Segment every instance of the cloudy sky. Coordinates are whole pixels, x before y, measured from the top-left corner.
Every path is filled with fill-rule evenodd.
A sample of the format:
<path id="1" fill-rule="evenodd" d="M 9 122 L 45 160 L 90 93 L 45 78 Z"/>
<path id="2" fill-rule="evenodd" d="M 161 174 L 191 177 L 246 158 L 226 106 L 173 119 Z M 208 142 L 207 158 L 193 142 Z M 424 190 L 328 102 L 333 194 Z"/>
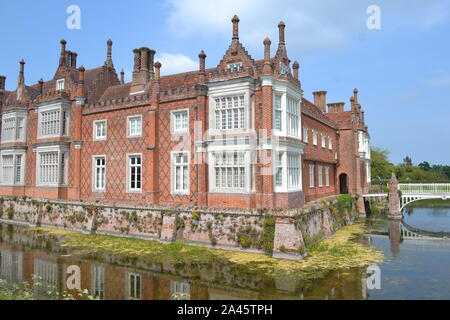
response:
<path id="1" fill-rule="evenodd" d="M 448 40 L 450 31 L 450 2 L 446 0 L 278 0 L 223 0 L 219 1 L 187 0 L 71 1 L 46 1 L 0 1 L 0 38 L 2 42 L 0 53 L 0 75 L 7 75 L 7 89 L 14 90 L 17 83 L 18 61 L 23 58 L 26 62 L 26 84 L 36 83 L 41 77 L 46 80 L 53 77 L 58 60 L 60 38 L 68 40 L 68 49 L 79 53 L 78 64 L 89 68 L 101 65 L 105 61 L 106 40 L 110 38 L 114 41 L 113 56 L 116 69 L 124 69 L 129 80 L 133 62 L 132 48 L 148 46 L 157 51 L 157 58 L 162 62 L 164 74 L 196 70 L 198 53 L 203 50 L 207 53 L 207 67 L 215 67 L 231 41 L 231 17 L 236 13 L 240 18 L 240 39 L 255 59 L 263 57 L 263 40 L 267 35 L 272 39 L 274 55 L 277 42 L 277 25 L 280 20 L 285 21 L 288 53 L 292 61 L 299 60 L 301 67 L 301 80 L 307 98 L 312 99 L 311 91 L 328 90 L 328 102 L 348 101 L 355 86 L 359 91 L 374 145 L 391 150 L 391 160 L 397 164 L 408 154 L 416 164 L 422 161 L 450 164 L 450 45 Z M 77 4 L 81 11 L 81 29 L 67 29 L 67 7 Z M 376 4 L 381 10 L 381 30 L 367 29 L 368 8 Z"/>

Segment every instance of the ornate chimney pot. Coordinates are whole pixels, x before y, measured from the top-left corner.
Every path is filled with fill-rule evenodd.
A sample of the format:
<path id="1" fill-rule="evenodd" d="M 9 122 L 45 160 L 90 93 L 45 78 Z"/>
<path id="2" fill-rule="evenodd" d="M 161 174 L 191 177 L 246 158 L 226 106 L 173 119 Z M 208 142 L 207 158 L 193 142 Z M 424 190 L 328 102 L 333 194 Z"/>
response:
<path id="1" fill-rule="evenodd" d="M 234 15 L 234 16 L 231 21 L 232 21 L 233 25 L 233 40 L 238 40 L 239 38 L 239 24 L 240 20 L 238 16 L 236 15 Z"/>
<path id="2" fill-rule="evenodd" d="M 201 73 L 203 73 L 205 72 L 206 58 L 207 57 L 204 51 L 202 50 L 199 55 L 199 69 Z"/>
<path id="3" fill-rule="evenodd" d="M 297 81 L 299 78 L 299 68 L 300 66 L 298 62 L 296 61 L 293 63 L 294 77 Z"/>

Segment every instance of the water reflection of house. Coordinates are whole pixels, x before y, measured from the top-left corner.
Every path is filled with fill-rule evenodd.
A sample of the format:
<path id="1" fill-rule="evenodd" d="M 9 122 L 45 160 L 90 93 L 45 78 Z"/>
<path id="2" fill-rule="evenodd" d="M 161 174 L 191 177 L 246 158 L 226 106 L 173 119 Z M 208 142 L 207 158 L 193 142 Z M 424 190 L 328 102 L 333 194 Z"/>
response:
<path id="1" fill-rule="evenodd" d="M 0 278 L 5 280 L 9 283 L 14 284 L 21 284 L 23 277 L 23 269 L 22 271 L 23 261 L 22 263 L 23 256 L 21 252 L 0 249 Z"/>

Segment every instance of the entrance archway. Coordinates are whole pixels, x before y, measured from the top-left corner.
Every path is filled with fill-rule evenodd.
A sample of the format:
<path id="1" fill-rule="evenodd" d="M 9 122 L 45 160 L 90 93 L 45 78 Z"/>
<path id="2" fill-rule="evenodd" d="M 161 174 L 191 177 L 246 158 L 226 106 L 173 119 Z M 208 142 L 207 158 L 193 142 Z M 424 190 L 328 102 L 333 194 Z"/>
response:
<path id="1" fill-rule="evenodd" d="M 339 176 L 340 192 L 340 194 L 347 194 L 349 193 L 348 182 L 348 175 L 344 173 Z"/>

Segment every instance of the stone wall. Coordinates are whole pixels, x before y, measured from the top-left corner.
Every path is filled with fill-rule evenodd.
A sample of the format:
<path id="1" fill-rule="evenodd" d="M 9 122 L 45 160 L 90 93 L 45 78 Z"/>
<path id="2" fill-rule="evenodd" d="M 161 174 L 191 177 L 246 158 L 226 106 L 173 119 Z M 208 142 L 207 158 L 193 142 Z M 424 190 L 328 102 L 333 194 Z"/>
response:
<path id="1" fill-rule="evenodd" d="M 0 222 L 25 224 L 32 226 L 50 226 L 90 233 L 106 234 L 157 240 L 164 242 L 182 241 L 188 243 L 235 250 L 245 250 L 270 254 L 277 258 L 300 259 L 306 256 L 308 247 L 326 237 L 331 235 L 342 226 L 352 223 L 356 217 L 356 197 L 341 196 L 313 202 L 294 210 L 229 210 L 209 208 L 203 209 L 184 207 L 173 208 L 153 207 L 108 206 L 78 202 L 52 201 L 24 198 L 0 198 Z"/>

